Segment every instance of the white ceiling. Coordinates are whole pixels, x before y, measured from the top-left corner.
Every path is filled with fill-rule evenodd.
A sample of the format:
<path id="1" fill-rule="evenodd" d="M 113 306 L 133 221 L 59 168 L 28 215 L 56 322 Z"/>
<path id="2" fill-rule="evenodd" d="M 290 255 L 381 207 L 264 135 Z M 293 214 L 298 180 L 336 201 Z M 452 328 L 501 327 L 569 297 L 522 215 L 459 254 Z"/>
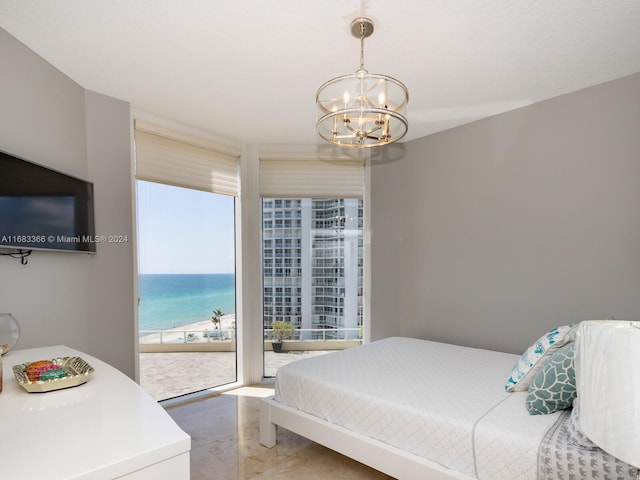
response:
<path id="1" fill-rule="evenodd" d="M 350 21 L 359 16 L 367 16 L 375 22 L 375 33 L 365 41 L 365 67 L 372 73 L 388 74 L 404 82 L 410 91 L 408 140 L 640 71 L 640 0 L 315 0 L 59 0 L 0 0 L 0 26 L 86 89 L 128 101 L 134 109 L 254 145 L 316 145 L 314 95 L 319 86 L 332 77 L 355 72 L 359 65 L 359 41 L 350 35 Z"/>

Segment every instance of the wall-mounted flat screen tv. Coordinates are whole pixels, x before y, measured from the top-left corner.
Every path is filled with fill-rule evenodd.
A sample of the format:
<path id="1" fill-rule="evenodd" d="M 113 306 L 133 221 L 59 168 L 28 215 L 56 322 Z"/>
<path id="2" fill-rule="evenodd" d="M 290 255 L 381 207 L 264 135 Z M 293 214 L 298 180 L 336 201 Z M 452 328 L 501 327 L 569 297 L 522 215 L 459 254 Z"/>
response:
<path id="1" fill-rule="evenodd" d="M 91 253 L 95 252 L 95 236 L 93 190 L 93 184 L 75 177 L 61 173 L 0 151 L 0 248 L 6 248 L 26 250 L 50 250 Z"/>

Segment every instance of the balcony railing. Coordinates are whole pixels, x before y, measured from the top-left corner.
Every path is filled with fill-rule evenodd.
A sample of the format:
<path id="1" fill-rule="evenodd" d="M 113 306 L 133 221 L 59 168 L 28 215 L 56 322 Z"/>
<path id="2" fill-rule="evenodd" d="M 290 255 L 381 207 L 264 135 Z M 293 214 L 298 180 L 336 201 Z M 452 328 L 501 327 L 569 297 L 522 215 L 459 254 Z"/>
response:
<path id="1" fill-rule="evenodd" d="M 235 329 L 205 330 L 182 330 L 173 329 L 171 330 L 141 330 L 139 340 L 140 344 L 189 344 L 225 342 L 235 342 Z M 328 341 L 343 340 L 345 341 L 362 340 L 362 332 L 360 328 L 326 328 L 324 329 L 295 329 L 293 335 L 288 339 L 302 342 L 309 341 Z M 263 333 L 264 341 L 271 341 L 273 337 L 272 329 L 265 328 Z"/>
<path id="2" fill-rule="evenodd" d="M 298 341 L 311 341 L 356 340 L 362 340 L 362 333 L 360 328 L 322 328 L 320 329 L 295 329 L 290 339 Z M 273 339 L 272 329 L 264 328 L 264 340 L 269 341 Z"/>
<path id="3" fill-rule="evenodd" d="M 142 344 L 148 344 L 187 343 L 191 344 L 196 343 L 207 343 L 223 341 L 230 341 L 235 340 L 235 329 L 205 330 L 183 330 L 172 329 L 170 330 L 140 330 L 139 341 Z"/>

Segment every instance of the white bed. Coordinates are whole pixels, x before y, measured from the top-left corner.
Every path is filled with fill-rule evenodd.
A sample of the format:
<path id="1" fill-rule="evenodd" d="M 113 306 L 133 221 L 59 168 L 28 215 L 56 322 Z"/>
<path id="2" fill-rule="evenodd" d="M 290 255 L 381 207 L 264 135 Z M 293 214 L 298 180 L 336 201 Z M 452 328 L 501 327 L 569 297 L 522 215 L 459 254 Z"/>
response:
<path id="1" fill-rule="evenodd" d="M 277 373 L 275 396 L 264 401 L 261 414 L 260 440 L 267 448 L 275 445 L 277 424 L 397 478 L 420 479 L 461 479 L 478 478 L 495 480 L 536 479 L 538 451 L 542 439 L 558 418 L 558 414 L 530 416 L 525 407 L 526 392 L 507 393 L 504 387 L 506 378 L 519 357 L 515 355 L 408 338 L 393 337 L 350 349 L 299 361 L 283 367 Z"/>

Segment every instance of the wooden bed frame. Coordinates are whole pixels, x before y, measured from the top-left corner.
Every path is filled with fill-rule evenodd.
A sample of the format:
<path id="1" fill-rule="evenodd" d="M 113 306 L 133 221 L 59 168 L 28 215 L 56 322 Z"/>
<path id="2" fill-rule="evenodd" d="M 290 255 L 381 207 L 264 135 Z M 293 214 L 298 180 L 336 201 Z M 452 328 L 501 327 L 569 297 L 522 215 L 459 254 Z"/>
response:
<path id="1" fill-rule="evenodd" d="M 398 479 L 457 480 L 470 480 L 474 478 L 455 471 L 436 463 L 376 440 L 326 421 L 296 409 L 278 403 L 273 396 L 262 400 L 260 415 L 260 443 L 266 447 L 271 448 L 276 445 L 276 426 L 282 427 Z"/>

